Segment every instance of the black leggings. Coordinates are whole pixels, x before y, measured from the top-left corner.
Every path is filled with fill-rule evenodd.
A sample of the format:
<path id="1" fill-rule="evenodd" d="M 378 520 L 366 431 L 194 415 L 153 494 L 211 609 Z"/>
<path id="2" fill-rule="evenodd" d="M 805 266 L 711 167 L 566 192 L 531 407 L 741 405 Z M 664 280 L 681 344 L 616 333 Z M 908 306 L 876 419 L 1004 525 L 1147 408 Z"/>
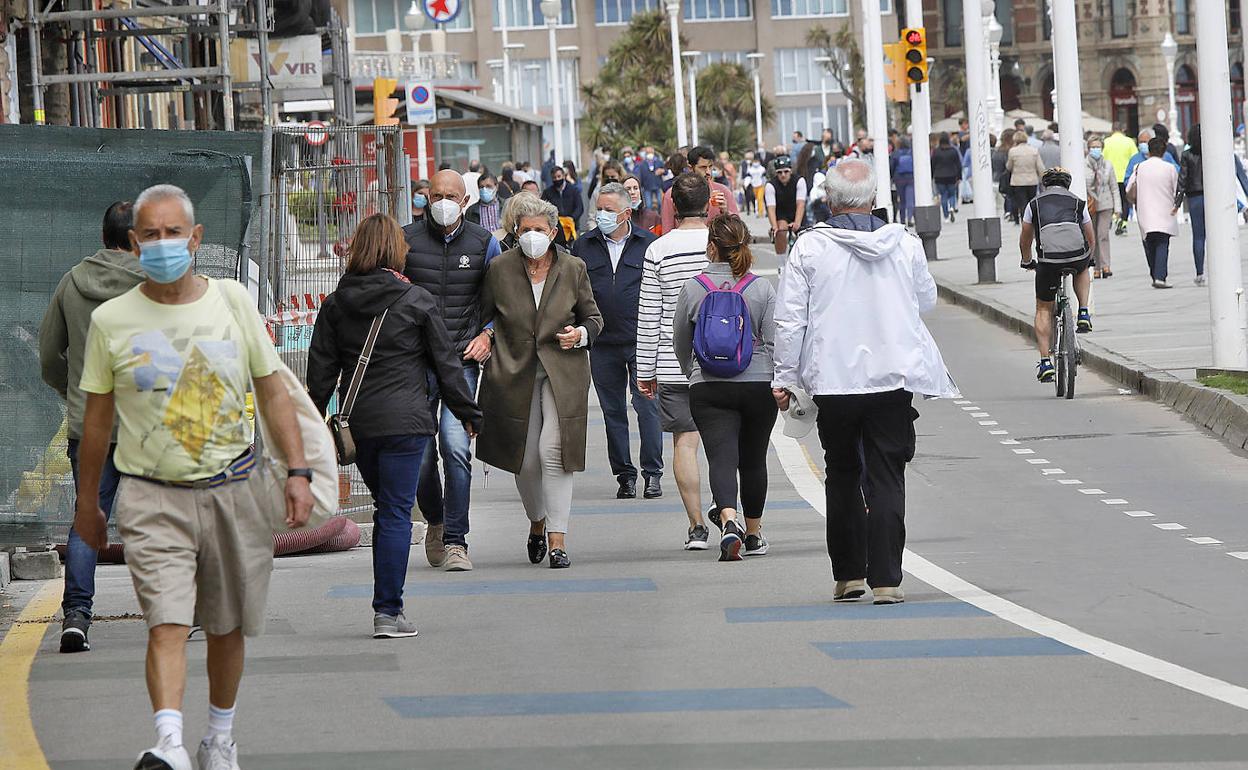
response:
<path id="1" fill-rule="evenodd" d="M 694 384 L 690 390 L 690 407 L 708 459 L 711 492 L 716 508 L 742 510 L 746 518 L 757 519 L 762 517 L 766 500 L 768 479 L 767 456 L 771 431 L 777 419 L 778 411 L 769 383 L 717 381 Z M 741 507 L 737 505 L 739 472 Z"/>

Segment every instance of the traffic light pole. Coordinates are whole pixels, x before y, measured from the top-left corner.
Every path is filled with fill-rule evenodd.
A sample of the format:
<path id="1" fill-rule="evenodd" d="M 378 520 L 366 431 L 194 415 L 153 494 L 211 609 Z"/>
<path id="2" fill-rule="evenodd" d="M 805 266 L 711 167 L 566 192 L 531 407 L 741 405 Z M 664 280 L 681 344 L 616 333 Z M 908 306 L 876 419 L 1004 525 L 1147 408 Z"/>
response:
<path id="1" fill-rule="evenodd" d="M 978 283 L 996 283 L 995 260 L 1001 248 L 1001 222 L 997 214 L 995 195 L 992 183 L 986 95 L 986 79 L 988 51 L 978 42 L 984 40 L 980 0 L 963 0 L 964 46 L 966 69 L 967 115 L 970 121 L 973 201 L 974 217 L 967 221 L 970 248 L 977 261 Z"/>
<path id="2" fill-rule="evenodd" d="M 933 205 L 934 192 L 931 171 L 930 141 L 931 127 L 930 85 L 925 83 L 911 86 L 912 147 L 914 168 L 914 189 L 916 204 L 914 213 L 916 232 L 922 240 L 927 260 L 937 260 L 937 240 L 941 230 L 942 221 L 939 205 Z M 906 0 L 906 14 L 908 28 L 924 29 L 922 0 Z"/>

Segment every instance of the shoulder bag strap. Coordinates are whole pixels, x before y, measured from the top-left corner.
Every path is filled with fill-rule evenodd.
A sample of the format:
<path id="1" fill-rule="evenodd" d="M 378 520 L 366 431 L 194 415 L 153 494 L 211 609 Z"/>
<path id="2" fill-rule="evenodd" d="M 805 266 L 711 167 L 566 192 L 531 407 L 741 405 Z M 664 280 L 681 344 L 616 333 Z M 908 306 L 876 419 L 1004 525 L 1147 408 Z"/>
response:
<path id="1" fill-rule="evenodd" d="M 749 285 L 751 285 L 757 276 L 752 273 L 748 273 L 742 277 L 733 289 L 733 291 L 740 294 L 744 292 Z"/>
<path id="2" fill-rule="evenodd" d="M 343 401 L 340 413 L 344 418 L 348 418 L 352 410 L 366 370 L 377 341 L 381 327 L 388 312 L 388 308 L 373 319 L 373 320 Z"/>
<path id="3" fill-rule="evenodd" d="M 699 274 L 696 279 L 705 289 L 709 293 L 717 291 L 719 289 L 706 274 Z"/>

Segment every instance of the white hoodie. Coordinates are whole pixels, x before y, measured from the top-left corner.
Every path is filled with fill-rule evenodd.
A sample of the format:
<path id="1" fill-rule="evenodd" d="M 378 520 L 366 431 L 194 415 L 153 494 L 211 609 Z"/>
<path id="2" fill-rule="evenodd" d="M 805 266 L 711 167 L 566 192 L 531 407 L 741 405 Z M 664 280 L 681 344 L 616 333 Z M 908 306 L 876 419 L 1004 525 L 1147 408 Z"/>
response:
<path id="1" fill-rule="evenodd" d="M 887 224 L 872 232 L 843 229 L 821 224 L 802 234 L 795 242 L 781 278 L 776 305 L 775 388 L 801 388 L 813 395 L 861 394 L 904 389 L 923 396 L 950 397 L 959 395 L 935 342 L 919 315 L 935 307 L 937 295 L 920 240 L 898 224 Z"/>

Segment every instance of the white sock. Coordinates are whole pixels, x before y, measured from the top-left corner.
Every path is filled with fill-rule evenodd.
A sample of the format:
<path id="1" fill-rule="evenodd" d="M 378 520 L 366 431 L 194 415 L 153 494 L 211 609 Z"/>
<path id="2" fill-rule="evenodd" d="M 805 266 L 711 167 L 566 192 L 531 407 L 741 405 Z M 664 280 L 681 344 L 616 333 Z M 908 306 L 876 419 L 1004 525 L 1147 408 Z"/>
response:
<path id="1" fill-rule="evenodd" d="M 172 709 L 163 709 L 155 712 L 155 727 L 159 742 L 175 746 L 182 746 L 183 722 L 183 716 L 181 711 Z"/>
<path id="2" fill-rule="evenodd" d="M 209 727 L 207 738 L 211 739 L 220 736 L 227 738 L 231 737 L 232 728 L 236 707 L 232 707 L 228 709 L 223 709 L 209 704 Z"/>

